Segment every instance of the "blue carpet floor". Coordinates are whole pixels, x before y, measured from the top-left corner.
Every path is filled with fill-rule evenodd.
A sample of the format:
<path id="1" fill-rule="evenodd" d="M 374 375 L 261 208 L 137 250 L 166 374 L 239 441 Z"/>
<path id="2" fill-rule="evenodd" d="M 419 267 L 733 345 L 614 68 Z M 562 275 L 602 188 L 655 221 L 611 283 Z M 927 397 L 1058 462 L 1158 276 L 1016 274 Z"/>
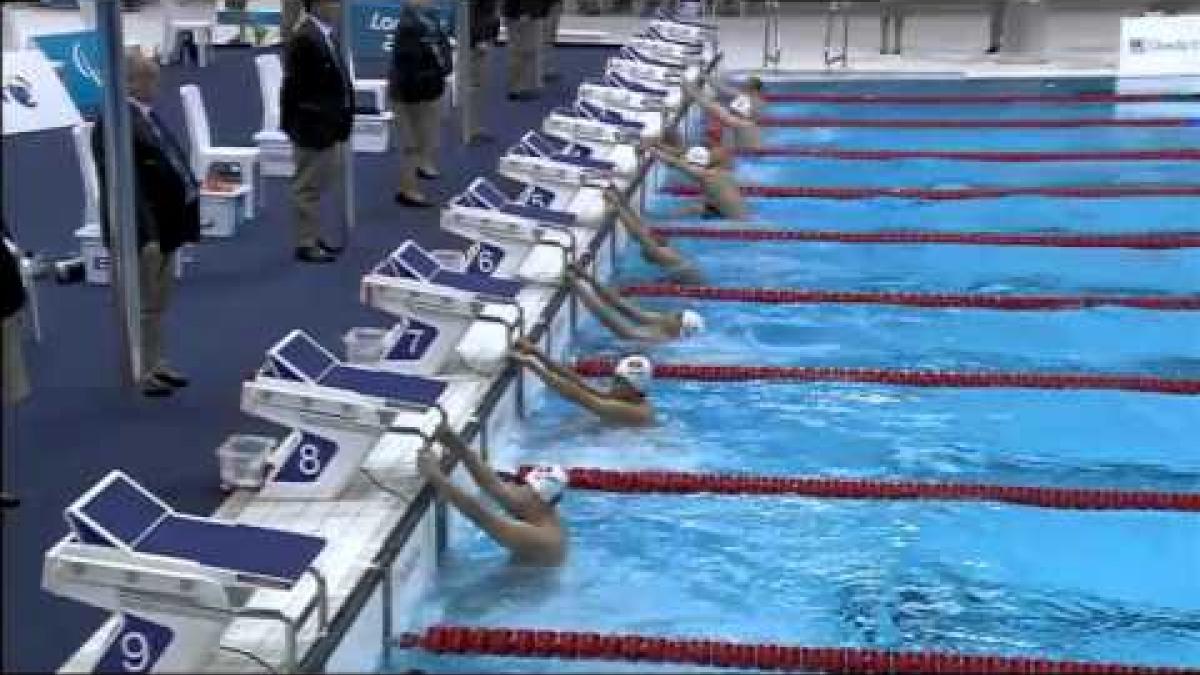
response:
<path id="1" fill-rule="evenodd" d="M 61 510 L 109 469 L 121 468 L 184 512 L 210 514 L 221 501 L 214 450 L 229 433 L 264 431 L 281 436 L 282 431 L 239 412 L 240 384 L 259 366 L 266 348 L 291 328 L 302 327 L 339 354 L 342 334 L 352 326 L 387 326 L 388 318 L 358 303 L 359 277 L 388 250 L 410 236 L 431 247 L 462 242 L 438 230 L 437 209 L 405 210 L 391 202 L 399 156 L 394 152 L 384 155 L 359 155 L 356 162 L 358 225 L 348 249 L 334 265 L 314 266 L 293 262 L 291 212 L 286 180 L 268 179 L 265 212 L 232 239 L 204 241 L 178 290 L 167 321 L 167 351 L 175 366 L 193 376 L 193 385 L 168 400 L 150 401 L 120 386 L 118 335 L 110 291 L 105 287 L 40 285 L 44 340 L 26 347 L 35 395 L 3 420 L 14 447 L 4 449 L 4 484 L 24 498 L 23 507 L 3 518 L 3 670 L 46 671 L 58 668 L 106 618 L 99 610 L 49 595 L 40 589 L 42 553 L 66 532 Z M 68 130 L 3 139 L 3 214 L 25 249 L 62 255 L 78 250 L 72 234 L 81 223 L 82 187 Z M 497 156 L 529 127 L 537 127 L 548 110 L 570 98 L 581 78 L 599 75 L 608 49 L 567 46 L 559 49 L 563 79 L 549 88 L 539 102 L 507 102 L 502 89 L 504 53 L 496 53 L 484 115 L 498 142 L 478 148 L 462 148 L 447 117 L 441 155 L 442 179 L 427 185 L 428 197 L 443 201 L 477 175 L 493 175 Z M 216 144 L 249 145 L 262 117 L 252 51 L 223 48 L 206 69 L 171 67 L 164 69 L 159 112 L 184 139 L 178 85 L 193 82 L 202 87 Z"/>

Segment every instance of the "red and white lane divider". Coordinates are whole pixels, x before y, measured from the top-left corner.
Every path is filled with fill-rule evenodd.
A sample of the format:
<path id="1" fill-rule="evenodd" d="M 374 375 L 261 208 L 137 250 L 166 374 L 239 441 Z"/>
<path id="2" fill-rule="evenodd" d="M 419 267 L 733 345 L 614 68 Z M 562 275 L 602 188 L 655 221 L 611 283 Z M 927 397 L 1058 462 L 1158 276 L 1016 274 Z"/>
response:
<path id="1" fill-rule="evenodd" d="M 1168 378 L 1155 376 L 1090 373 L 1068 373 L 906 370 L 877 368 L 725 365 L 670 363 L 655 363 L 654 370 L 655 378 L 715 382 L 747 382 L 752 381 L 872 383 L 902 386 L 964 388 L 1013 388 L 1071 390 L 1112 390 L 1185 395 L 1200 395 L 1200 379 Z M 592 358 L 577 361 L 575 371 L 584 376 L 604 376 L 613 374 L 615 363 L 609 359 Z"/>
<path id="2" fill-rule="evenodd" d="M 1003 485 L 975 483 L 906 481 L 806 476 L 766 476 L 678 472 L 651 470 L 623 471 L 592 468 L 567 469 L 571 488 L 616 493 L 639 493 L 801 496 L 829 499 L 929 501 L 969 501 L 992 502 L 1059 509 L 1086 510 L 1152 510 L 1193 512 L 1200 511 L 1200 493 Z M 523 465 L 519 471 L 526 472 L 531 468 Z"/>
<path id="3" fill-rule="evenodd" d="M 1104 92 L 1020 94 L 866 94 L 821 92 L 799 93 L 785 93 L 765 93 L 764 99 L 769 102 L 817 103 L 842 104 L 909 104 L 920 105 L 943 104 L 968 104 L 1044 103 L 1049 104 L 1200 102 L 1200 94 L 1190 93 L 1126 93 Z"/>
<path id="4" fill-rule="evenodd" d="M 797 672 L 817 672 L 842 675 L 1162 675 L 1181 675 L 1195 673 L 1194 669 L 928 651 L 911 652 L 840 647 L 810 647 L 764 643 L 747 643 L 716 639 L 679 638 L 591 632 L 439 625 L 421 632 L 396 636 L 391 643 L 402 648 L 419 648 L 435 653 L 541 658 L 584 659 L 671 664 Z"/>
<path id="5" fill-rule="evenodd" d="M 1028 196 L 1086 199 L 1142 197 L 1200 197 L 1200 184 L 1130 184 L 1125 185 L 1071 186 L 1012 186 L 941 188 L 806 186 L 743 185 L 741 190 L 744 195 L 755 197 L 837 199 L 847 200 L 891 197 L 895 198 L 925 200 L 957 200 Z M 663 187 L 663 193 L 680 196 L 699 196 L 702 192 L 697 186 L 680 184 Z"/>
<path id="6" fill-rule="evenodd" d="M 936 244 L 1085 248 L 1175 249 L 1200 247 L 1200 232 L 1158 232 L 1115 234 L 1037 233 L 969 232 L 952 232 L 917 230 L 893 230 L 862 232 L 854 231 L 711 227 L 699 226 L 662 226 L 654 228 L 654 234 L 666 237 L 691 238 L 736 241 L 773 241 L 820 242 L 858 244 Z"/>
<path id="7" fill-rule="evenodd" d="M 667 284 L 637 284 L 622 287 L 622 294 L 643 297 L 674 297 L 706 300 L 774 304 L 867 304 L 930 308 L 957 308 L 1025 311 L 1046 310 L 1071 310 L 1107 306 L 1115 306 L 1150 310 L 1187 311 L 1200 310 L 1200 294 L 1127 296 L 1091 294 L 1083 295 L 1038 294 L 1022 295 L 955 293 L 928 293 L 885 291 L 847 291 L 722 287 Z"/>
<path id="8" fill-rule="evenodd" d="M 1200 125 L 1196 120 L 1184 117 L 1076 118 L 948 118 L 926 119 L 882 118 L 877 119 L 838 117 L 785 117 L 763 116 L 758 121 L 759 127 L 806 128 L 856 128 L 889 129 L 1037 129 L 1096 128 L 1181 128 Z"/>
<path id="9" fill-rule="evenodd" d="M 863 150 L 793 146 L 776 146 L 751 149 L 739 149 L 737 155 L 747 157 L 792 157 L 825 159 L 882 161 L 906 159 L 935 159 L 965 161 L 1022 163 L 1041 162 L 1151 161 L 1170 162 L 1200 161 L 1200 148 L 1189 148 L 1145 150 L 1023 151 L 970 151 L 902 149 L 867 149 Z"/>

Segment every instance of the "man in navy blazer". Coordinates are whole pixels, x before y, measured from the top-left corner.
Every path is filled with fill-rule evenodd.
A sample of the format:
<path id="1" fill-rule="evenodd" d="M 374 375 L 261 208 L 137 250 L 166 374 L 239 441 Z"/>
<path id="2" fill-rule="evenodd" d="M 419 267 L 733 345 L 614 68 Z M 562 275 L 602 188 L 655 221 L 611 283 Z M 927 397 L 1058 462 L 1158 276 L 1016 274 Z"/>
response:
<path id="1" fill-rule="evenodd" d="M 350 137 L 353 125 L 353 88 L 348 66 L 343 62 L 333 30 L 341 9 L 338 0 L 305 0 L 306 13 L 296 25 L 285 49 L 284 72 L 280 95 L 281 128 L 293 143 L 295 166 L 292 188 L 296 214 L 296 258 L 302 262 L 333 262 L 336 250 L 320 239 L 320 206 L 322 195 L 332 182 L 340 184 L 342 146 Z"/>
<path id="2" fill-rule="evenodd" d="M 152 106 L 158 90 L 159 66 L 153 59 L 137 53 L 126 57 L 127 82 L 131 121 L 136 239 L 139 252 L 139 292 L 141 303 L 141 351 L 143 368 L 142 393 L 151 397 L 163 397 L 188 384 L 188 378 L 169 367 L 164 355 L 162 322 L 173 287 L 176 252 L 182 245 L 199 240 L 199 186 L 184 151 L 170 130 L 155 113 Z M 92 142 L 101 186 L 99 207 L 104 243 L 111 248 L 113 227 L 109 221 L 106 202 L 103 121 L 98 121 L 93 131 Z"/>

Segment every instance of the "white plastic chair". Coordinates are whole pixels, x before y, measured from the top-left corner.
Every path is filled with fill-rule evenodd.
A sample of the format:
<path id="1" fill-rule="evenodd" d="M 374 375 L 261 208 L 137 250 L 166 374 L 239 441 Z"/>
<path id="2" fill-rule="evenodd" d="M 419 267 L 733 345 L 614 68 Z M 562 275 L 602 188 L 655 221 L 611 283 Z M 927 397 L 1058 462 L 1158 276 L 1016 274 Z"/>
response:
<path id="1" fill-rule="evenodd" d="M 73 127 L 72 132 L 76 152 L 80 168 L 85 200 L 83 216 L 84 227 L 94 225 L 98 228 L 100 221 L 99 206 L 100 196 L 99 192 L 100 188 L 95 160 L 91 145 L 91 131 L 92 127 L 89 122 Z"/>
<path id="2" fill-rule="evenodd" d="M 281 177 L 290 178 L 294 173 L 294 166 L 292 162 L 292 148 L 290 140 L 280 128 L 280 93 L 282 81 L 282 69 L 279 57 L 274 54 L 263 54 L 254 58 L 260 86 L 263 111 L 262 128 L 252 136 L 260 151 L 260 169 L 264 177 Z"/>
<path id="3" fill-rule="evenodd" d="M 207 174 L 209 166 L 215 162 L 239 163 L 244 183 L 250 188 L 244 207 L 245 216 L 249 219 L 253 218 L 255 213 L 255 202 L 258 185 L 257 179 L 260 150 L 255 147 L 212 147 L 210 129 L 201 94 L 196 85 L 181 85 L 180 90 L 189 140 L 192 168 L 197 179 L 202 181 Z"/>
<path id="4" fill-rule="evenodd" d="M 189 31 L 193 36 L 198 50 L 197 59 L 198 65 L 202 67 L 207 66 L 209 49 L 212 44 L 217 21 L 216 17 L 217 9 L 215 0 L 161 0 L 162 24 L 162 47 L 159 61 L 166 65 L 176 52 L 178 36 Z"/>

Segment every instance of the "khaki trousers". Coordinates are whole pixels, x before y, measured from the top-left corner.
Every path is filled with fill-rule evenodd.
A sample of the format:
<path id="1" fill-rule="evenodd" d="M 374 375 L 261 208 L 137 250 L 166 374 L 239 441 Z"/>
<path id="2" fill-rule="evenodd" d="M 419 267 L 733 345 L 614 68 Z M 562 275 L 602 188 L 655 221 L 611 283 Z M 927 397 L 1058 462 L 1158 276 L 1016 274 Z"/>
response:
<path id="1" fill-rule="evenodd" d="M 142 366 L 144 374 L 148 376 L 165 364 L 163 353 L 163 333 L 162 320 L 170 298 L 174 283 L 174 254 L 164 254 L 156 241 L 141 247 L 139 258 L 139 282 L 141 306 L 140 310 Z"/>
<path id="2" fill-rule="evenodd" d="M 555 56 L 555 46 L 563 9 L 563 1 L 559 0 L 550 6 L 548 14 L 542 21 L 542 43 L 541 48 L 538 52 L 539 60 L 539 82 L 545 82 L 547 76 L 556 76 L 558 72 Z"/>
<path id="3" fill-rule="evenodd" d="M 294 146 L 295 173 L 292 179 L 292 189 L 296 220 L 296 247 L 315 246 L 320 236 L 321 204 L 322 196 L 332 183 L 336 191 L 340 196 L 342 187 L 341 177 L 343 143 L 336 143 L 328 148 L 320 150 Z"/>
<path id="4" fill-rule="evenodd" d="M 2 334 L 3 344 L 3 404 L 5 408 L 16 405 L 30 394 L 30 387 L 23 355 L 22 312 L 17 312 L 3 320 Z"/>
<path id="5" fill-rule="evenodd" d="M 539 88 L 538 55 L 542 39 L 541 21 L 530 16 L 509 21 L 507 26 L 508 32 L 508 94 L 534 91 Z"/>
<path id="6" fill-rule="evenodd" d="M 482 131 L 482 110 L 484 95 L 484 84 L 487 76 L 490 47 L 485 43 L 471 48 L 466 72 L 467 82 L 465 101 L 468 122 L 467 137 L 472 136 Z"/>
<path id="7" fill-rule="evenodd" d="M 417 169 L 435 170 L 437 149 L 439 145 L 441 98 L 430 101 L 415 103 L 393 102 L 393 111 L 396 128 L 402 149 L 402 161 L 398 184 L 398 190 L 407 194 L 420 193 L 417 177 Z"/>

